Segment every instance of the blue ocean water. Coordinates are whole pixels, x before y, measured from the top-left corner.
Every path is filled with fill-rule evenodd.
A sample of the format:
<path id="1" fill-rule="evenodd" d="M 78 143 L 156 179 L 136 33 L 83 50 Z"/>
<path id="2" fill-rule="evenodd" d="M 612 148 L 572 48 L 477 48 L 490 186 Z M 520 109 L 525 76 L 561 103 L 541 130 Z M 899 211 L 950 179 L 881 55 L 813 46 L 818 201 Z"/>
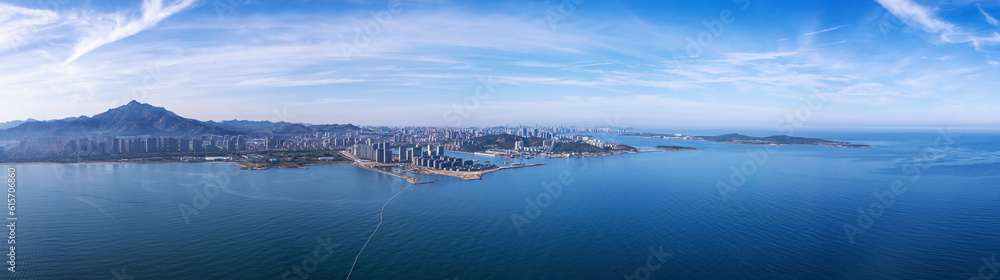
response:
<path id="1" fill-rule="evenodd" d="M 17 273 L 2 272 L 3 279 L 255 279 L 341 279 L 403 279 L 627 279 L 631 277 L 655 279 L 968 279 L 978 275 L 985 259 L 1000 253 L 1000 135 L 954 132 L 943 141 L 939 133 L 838 133 L 804 135 L 876 145 L 859 149 L 807 146 L 752 146 L 607 135 L 594 135 L 639 147 L 652 152 L 602 157 L 528 160 L 546 165 L 490 173 L 483 180 L 467 181 L 450 177 L 417 175 L 432 184 L 411 185 L 400 179 L 346 165 L 313 166 L 309 169 L 239 170 L 229 164 L 55 165 L 15 165 L 18 181 Z M 655 151 L 656 144 L 698 147 L 700 151 Z M 500 162 L 504 159 L 455 154 L 462 157 Z M 860 229 L 852 235 L 844 227 Z"/>

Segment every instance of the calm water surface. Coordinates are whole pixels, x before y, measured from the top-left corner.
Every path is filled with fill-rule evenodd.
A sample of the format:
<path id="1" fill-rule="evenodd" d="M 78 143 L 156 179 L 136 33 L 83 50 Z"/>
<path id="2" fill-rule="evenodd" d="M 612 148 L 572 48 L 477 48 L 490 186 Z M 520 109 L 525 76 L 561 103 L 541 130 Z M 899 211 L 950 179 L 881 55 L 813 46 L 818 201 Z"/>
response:
<path id="1" fill-rule="evenodd" d="M 4 279 L 112 279 L 123 273 L 138 279 L 276 279 L 306 263 L 310 279 L 344 279 L 377 224 L 384 203 L 408 186 L 384 208 L 383 222 L 359 258 L 350 279 L 620 279 L 639 270 L 650 271 L 650 279 L 970 279 L 983 264 L 981 258 L 1000 254 L 1000 135 L 955 132 L 954 144 L 934 143 L 938 133 L 851 133 L 805 135 L 877 145 L 868 149 L 786 146 L 769 153 L 763 147 L 605 135 L 596 136 L 651 150 L 658 144 L 699 147 L 698 151 L 652 152 L 604 157 L 529 160 L 547 165 L 489 173 L 483 180 L 465 181 L 450 177 L 418 175 L 432 184 L 411 185 L 400 179 L 346 165 L 244 172 L 228 164 L 16 166 L 18 179 L 17 273 L 3 273 Z M 894 180 L 902 183 L 905 190 L 883 203 L 873 194 L 891 192 Z M 645 268 L 651 247 L 669 254 L 662 262 L 654 256 L 650 268 Z M 508 160 L 453 153 L 457 156 L 499 162 Z M 864 230 L 850 237 L 844 225 Z M 859 209 L 873 219 L 863 218 L 859 227 Z M 720 192 L 719 181 L 730 185 Z"/>

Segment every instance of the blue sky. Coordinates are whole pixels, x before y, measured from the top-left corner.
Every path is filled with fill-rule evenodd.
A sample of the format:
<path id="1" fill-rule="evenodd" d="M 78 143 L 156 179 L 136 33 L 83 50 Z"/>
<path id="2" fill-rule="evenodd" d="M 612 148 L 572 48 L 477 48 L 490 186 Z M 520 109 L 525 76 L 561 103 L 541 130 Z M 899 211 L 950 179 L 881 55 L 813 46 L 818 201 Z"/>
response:
<path id="1" fill-rule="evenodd" d="M 170 109 L 180 115 L 203 120 L 238 119 L 376 125 L 479 126 L 514 124 L 571 125 L 611 125 L 639 127 L 769 127 L 798 111 L 806 127 L 822 128 L 936 127 L 941 126 L 996 128 L 1000 123 L 1000 52 L 1000 2 L 959 0 L 781 1 L 735 0 L 707 1 L 275 1 L 204 0 L 88 1 L 0 1 L 0 121 L 31 118 L 48 119 L 99 113 L 133 99 Z"/>

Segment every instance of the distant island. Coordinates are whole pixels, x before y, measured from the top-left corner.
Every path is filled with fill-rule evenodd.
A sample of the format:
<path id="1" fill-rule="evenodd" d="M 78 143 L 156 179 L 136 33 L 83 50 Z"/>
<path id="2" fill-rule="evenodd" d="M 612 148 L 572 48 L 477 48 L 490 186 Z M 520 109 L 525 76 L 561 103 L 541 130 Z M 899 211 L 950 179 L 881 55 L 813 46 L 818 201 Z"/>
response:
<path id="1" fill-rule="evenodd" d="M 661 145 L 655 147 L 657 148 L 669 151 L 692 150 L 700 150 L 697 148 L 692 147 L 676 146 L 666 146 Z"/>
<path id="2" fill-rule="evenodd" d="M 815 138 L 795 137 L 784 135 L 778 135 L 763 137 L 755 137 L 732 133 L 716 136 L 691 136 L 679 134 L 647 133 L 632 133 L 626 135 L 637 136 L 648 138 L 673 139 L 692 140 L 708 141 L 720 143 L 752 145 L 808 145 L 855 148 L 865 148 L 873 146 L 841 141 L 835 141 Z"/>

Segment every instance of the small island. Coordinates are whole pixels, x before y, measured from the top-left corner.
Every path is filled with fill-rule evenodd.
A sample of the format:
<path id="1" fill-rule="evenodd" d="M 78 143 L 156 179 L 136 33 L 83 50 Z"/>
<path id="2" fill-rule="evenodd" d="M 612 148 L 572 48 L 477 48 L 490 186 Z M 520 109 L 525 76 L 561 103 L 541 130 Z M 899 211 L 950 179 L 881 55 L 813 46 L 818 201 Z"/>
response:
<path id="1" fill-rule="evenodd" d="M 669 151 L 692 150 L 700 150 L 697 148 L 692 147 L 676 146 L 666 146 L 661 145 L 655 147 L 657 148 Z"/>
<path id="2" fill-rule="evenodd" d="M 707 141 L 719 143 L 751 145 L 810 145 L 836 147 L 859 148 L 867 148 L 873 146 L 841 141 L 836 141 L 814 138 L 796 137 L 784 135 L 778 135 L 763 137 L 748 136 L 734 133 L 715 136 L 693 136 L 678 134 L 648 133 L 634 133 L 625 135 L 634 136 L 638 136 L 647 138 L 694 140 Z"/>

